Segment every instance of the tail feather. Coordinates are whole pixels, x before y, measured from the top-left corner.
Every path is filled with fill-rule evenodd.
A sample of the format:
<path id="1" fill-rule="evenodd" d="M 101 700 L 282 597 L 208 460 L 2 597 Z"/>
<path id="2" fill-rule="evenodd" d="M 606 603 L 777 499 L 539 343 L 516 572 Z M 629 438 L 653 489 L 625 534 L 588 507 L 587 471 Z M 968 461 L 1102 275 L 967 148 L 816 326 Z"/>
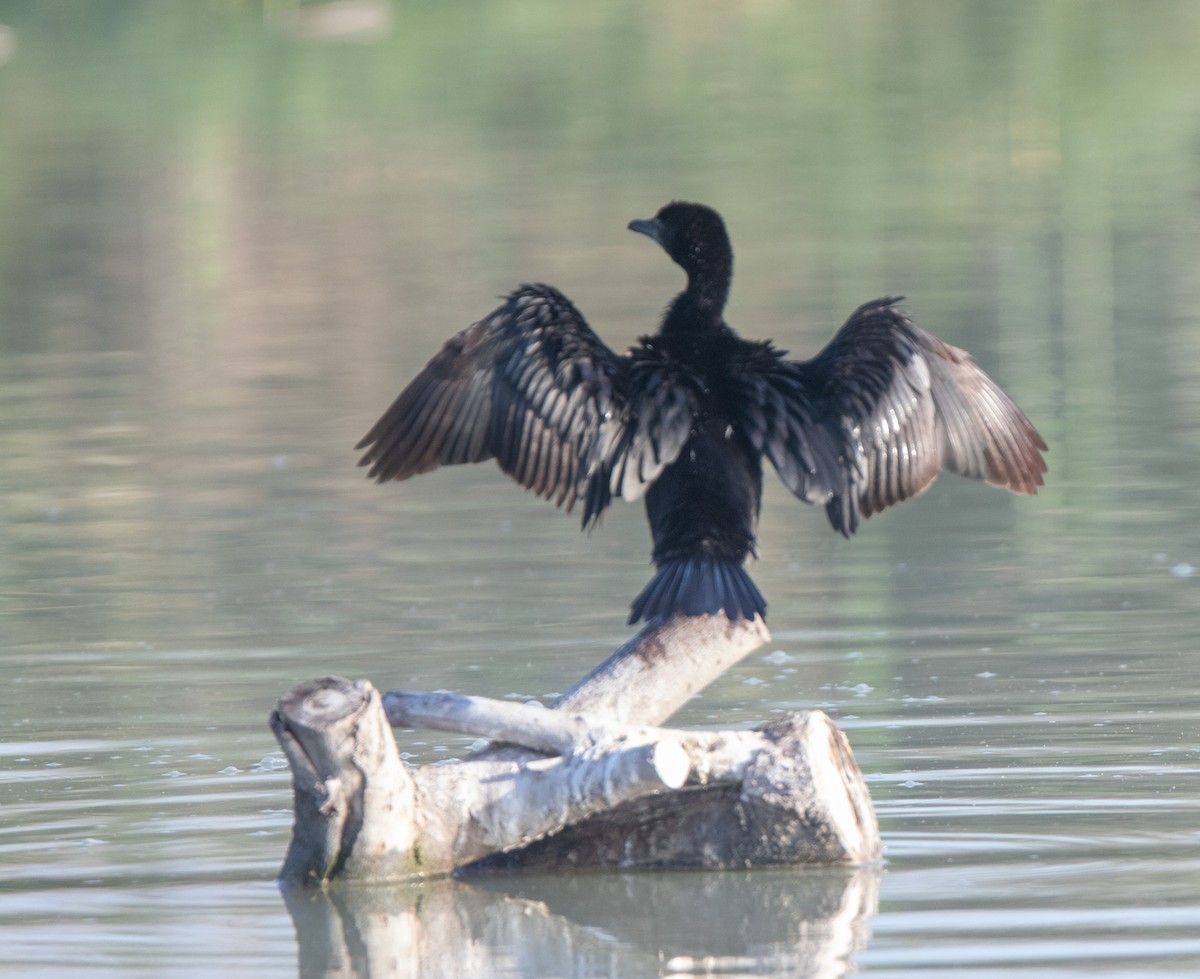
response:
<path id="1" fill-rule="evenodd" d="M 749 619 L 766 614 L 766 602 L 747 572 L 740 565 L 703 558 L 690 558 L 665 561 L 659 566 L 655 575 L 633 602 L 629 624 L 657 617 L 667 617 L 676 613 L 695 616 L 723 611 L 732 621 L 741 618 Z"/>

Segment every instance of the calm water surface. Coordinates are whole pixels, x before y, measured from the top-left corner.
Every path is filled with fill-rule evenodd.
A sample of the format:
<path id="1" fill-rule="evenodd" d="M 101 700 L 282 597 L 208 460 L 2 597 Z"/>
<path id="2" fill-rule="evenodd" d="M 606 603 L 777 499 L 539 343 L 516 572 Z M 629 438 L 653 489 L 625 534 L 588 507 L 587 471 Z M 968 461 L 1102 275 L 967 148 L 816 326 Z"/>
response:
<path id="1" fill-rule="evenodd" d="M 1200 87 L 1200 16 L 1192 4 L 889 3 L 698 6 L 692 3 L 232 4 L 0 4 L 0 728 L 0 964 L 17 976 L 330 975 L 329 935 L 350 936 L 359 976 L 841 975 L 1105 975 L 1200 974 L 1200 674 L 1197 670 L 1200 444 Z M 821 706 L 848 732 L 876 800 L 887 849 L 883 868 L 452 881 L 285 900 L 273 883 L 290 835 L 290 776 L 265 724 L 277 696 L 297 682 L 335 672 L 379 685 L 549 699 L 626 639 L 626 605 L 649 576 L 647 533 L 638 507 L 618 506 L 590 536 L 487 466 L 436 473 L 400 487 L 367 484 L 350 447 L 439 343 L 524 279 L 558 284 L 617 347 L 650 329 L 680 277 L 656 249 L 623 228 L 673 197 L 703 199 L 725 212 L 739 257 L 730 322 L 808 357 L 861 300 L 901 292 L 920 323 L 973 353 L 1020 401 L 1052 445 L 1048 487 L 1034 500 L 949 480 L 843 541 L 770 479 L 755 577 L 771 605 L 772 639 L 680 713 L 679 724 L 751 725 L 781 711 Z M 415 764 L 454 757 L 464 740 L 410 731 L 401 746 Z"/>

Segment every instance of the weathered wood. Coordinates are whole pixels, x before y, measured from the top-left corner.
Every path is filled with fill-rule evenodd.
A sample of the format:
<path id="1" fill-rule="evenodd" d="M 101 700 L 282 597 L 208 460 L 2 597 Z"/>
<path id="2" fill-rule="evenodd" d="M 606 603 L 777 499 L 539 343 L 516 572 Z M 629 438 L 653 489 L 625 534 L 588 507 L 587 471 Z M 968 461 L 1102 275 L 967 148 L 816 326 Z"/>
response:
<path id="1" fill-rule="evenodd" d="M 378 694 L 370 683 L 329 677 L 304 683 L 283 695 L 269 721 L 292 767 L 295 802 L 293 837 L 280 877 L 296 883 L 322 881 L 333 877 L 383 879 L 407 874 L 416 837 L 413 779 L 402 763 Z"/>
<path id="2" fill-rule="evenodd" d="M 642 724 L 661 724 L 718 676 L 771 638 L 763 619 L 729 621 L 724 614 L 697 616 L 677 616 L 664 621 L 654 620 L 604 662 L 568 690 L 554 704 L 555 709 L 610 718 L 617 721 Z"/>
<path id="3" fill-rule="evenodd" d="M 293 839 L 280 877 L 287 883 L 305 883 L 340 878 L 394 879 L 413 875 L 446 873 L 490 854 L 555 831 L 594 812 L 610 809 L 644 795 L 681 787 L 691 775 L 691 758 L 676 740 L 614 740 L 562 756 L 493 757 L 410 770 L 403 768 L 379 694 L 368 682 L 331 677 L 306 683 L 282 697 L 271 724 L 291 763 L 297 804 Z"/>
<path id="4" fill-rule="evenodd" d="M 767 743 L 762 735 L 751 731 L 678 731 L 616 723 L 604 718 L 541 708 L 536 702 L 520 704 L 458 694 L 390 691 L 383 695 L 383 705 L 394 728 L 422 728 L 484 737 L 539 752 L 569 756 L 601 744 L 628 743 L 676 743 L 688 757 L 688 783 L 703 784 L 714 781 L 740 781 L 750 761 Z"/>
<path id="5" fill-rule="evenodd" d="M 757 729 L 763 741 L 739 780 L 721 779 L 706 786 L 639 798 L 595 813 L 527 845 L 491 855 L 464 869 L 473 873 L 524 871 L 584 866 L 629 869 L 653 867 L 686 867 L 714 869 L 801 863 L 864 863 L 880 856 L 878 827 L 867 789 L 844 736 L 823 711 L 808 711 L 786 716 Z"/>
<path id="6" fill-rule="evenodd" d="M 794 862 L 853 863 L 874 860 L 879 854 L 879 837 L 870 800 L 845 740 L 823 713 L 813 711 L 779 720 L 754 732 L 685 732 L 646 726 L 666 718 L 713 678 L 770 637 L 761 621 L 729 623 L 722 615 L 655 622 L 561 698 L 555 710 L 455 695 L 393 692 L 381 698 L 369 683 L 330 678 L 303 685 L 281 698 L 271 723 L 293 766 L 297 822 L 281 878 L 291 884 L 347 878 L 385 879 L 473 870 L 576 866 L 644 867 L 655 866 L 735 867 Z M 388 727 L 392 724 L 433 726 L 503 741 L 454 763 L 405 770 Z"/>
<path id="7" fill-rule="evenodd" d="M 383 705 L 393 727 L 436 730 L 486 737 L 552 755 L 566 755 L 604 739 L 603 731 L 588 719 L 578 714 L 546 709 L 538 702 L 519 703 L 441 692 L 431 693 L 403 691 L 389 691 L 383 695 Z"/>
<path id="8" fill-rule="evenodd" d="M 688 775 L 687 757 L 671 742 L 664 744 L 609 745 L 564 758 L 480 760 L 420 768 L 413 773 L 419 812 L 424 813 L 420 873 L 447 873 L 493 853 L 518 846 L 579 821 L 594 812 L 608 810 L 637 798 L 682 786 Z"/>

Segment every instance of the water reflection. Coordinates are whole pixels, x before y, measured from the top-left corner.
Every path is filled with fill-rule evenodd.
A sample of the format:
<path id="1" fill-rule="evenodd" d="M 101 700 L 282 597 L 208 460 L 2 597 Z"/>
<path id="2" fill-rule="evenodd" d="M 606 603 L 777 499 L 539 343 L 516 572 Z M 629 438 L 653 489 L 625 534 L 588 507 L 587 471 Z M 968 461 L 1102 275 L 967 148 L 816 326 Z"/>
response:
<path id="1" fill-rule="evenodd" d="M 290 889 L 283 892 L 300 941 L 301 975 L 309 979 L 331 979 L 335 976 L 469 979 L 720 974 L 837 977 L 849 972 L 851 956 L 866 946 L 870 920 L 878 909 L 879 867 L 853 869 L 768 870 L 750 873 L 583 874 L 576 876 L 489 878 L 470 882 L 441 881 L 391 888 L 334 887 L 329 890 Z"/>

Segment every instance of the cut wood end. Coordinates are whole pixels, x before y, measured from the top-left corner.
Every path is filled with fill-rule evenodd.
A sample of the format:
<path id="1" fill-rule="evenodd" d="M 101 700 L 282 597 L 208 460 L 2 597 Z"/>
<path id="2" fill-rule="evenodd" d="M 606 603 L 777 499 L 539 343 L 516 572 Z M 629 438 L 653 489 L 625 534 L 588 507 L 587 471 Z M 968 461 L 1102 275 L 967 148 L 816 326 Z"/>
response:
<path id="1" fill-rule="evenodd" d="M 827 827 L 819 843 L 824 853 L 817 862 L 865 863 L 878 859 L 882 852 L 878 825 L 868 790 L 844 734 L 822 710 L 809 710 L 777 719 L 757 729 L 774 742 L 774 747 L 754 760 L 743 783 L 743 795 L 765 805 L 765 822 L 772 827 L 776 846 L 786 841 L 788 820 L 780 814 L 790 811 L 800 818 L 800 823 L 813 822 Z"/>
<path id="2" fill-rule="evenodd" d="M 832 823 L 839 827 L 849 862 L 859 863 L 877 860 L 882 856 L 882 845 L 877 819 L 869 792 L 845 734 L 822 711 L 819 716 L 824 719 L 829 751 L 824 755 L 817 755 L 817 762 L 814 766 L 814 780 L 829 811 Z"/>
<path id="3" fill-rule="evenodd" d="M 354 681 L 341 677 L 330 676 L 308 681 L 293 688 L 281 696 L 277 705 L 277 711 L 291 727 L 303 727 L 319 730 L 332 726 L 362 710 L 369 699 L 372 688 L 368 681 Z"/>
<path id="4" fill-rule="evenodd" d="M 653 756 L 653 766 L 664 786 L 671 789 L 677 789 L 686 784 L 691 774 L 691 760 L 686 750 L 676 740 L 664 740 L 655 745 Z"/>

